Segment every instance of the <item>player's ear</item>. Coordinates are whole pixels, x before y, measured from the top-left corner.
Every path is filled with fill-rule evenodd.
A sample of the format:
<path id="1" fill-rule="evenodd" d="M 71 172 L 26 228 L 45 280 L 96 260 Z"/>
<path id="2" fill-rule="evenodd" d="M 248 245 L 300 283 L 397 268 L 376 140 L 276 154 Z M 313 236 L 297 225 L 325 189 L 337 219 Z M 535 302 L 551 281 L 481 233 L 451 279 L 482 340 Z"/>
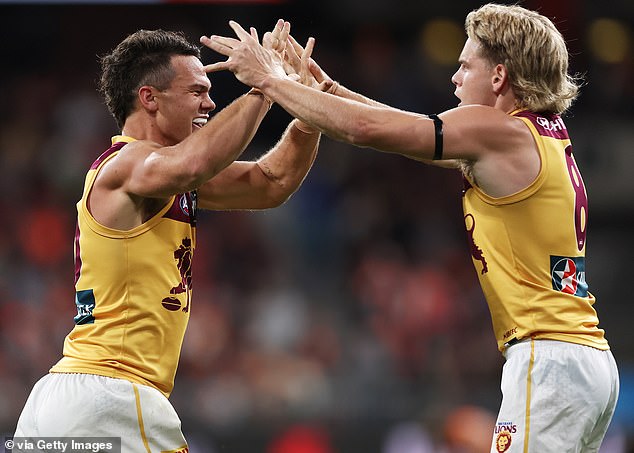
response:
<path id="1" fill-rule="evenodd" d="M 141 104 L 143 108 L 151 112 L 155 112 L 158 108 L 157 95 L 157 91 L 155 87 L 144 85 L 139 88 L 138 93 L 138 97 Z"/>
<path id="2" fill-rule="evenodd" d="M 502 64 L 498 64 L 493 68 L 492 82 L 493 90 L 496 95 L 500 94 L 508 88 L 508 71 L 506 67 Z"/>

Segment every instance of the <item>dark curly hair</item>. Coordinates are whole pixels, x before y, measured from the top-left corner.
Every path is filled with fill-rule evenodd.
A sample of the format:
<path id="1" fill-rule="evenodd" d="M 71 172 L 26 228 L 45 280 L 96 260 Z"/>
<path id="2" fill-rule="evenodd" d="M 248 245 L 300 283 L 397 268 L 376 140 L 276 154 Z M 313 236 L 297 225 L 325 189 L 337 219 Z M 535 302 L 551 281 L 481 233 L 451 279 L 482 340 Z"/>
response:
<path id="1" fill-rule="evenodd" d="M 101 74 L 99 84 L 99 90 L 104 97 L 107 107 L 115 119 L 119 128 L 123 127 L 124 122 L 134 109 L 138 89 L 144 85 L 150 85 L 162 90 L 167 88 L 175 75 L 171 63 L 171 57 L 178 55 L 200 57 L 200 49 L 188 41 L 181 32 L 159 30 L 139 30 L 125 38 L 112 52 L 100 58 L 101 68 Z"/>

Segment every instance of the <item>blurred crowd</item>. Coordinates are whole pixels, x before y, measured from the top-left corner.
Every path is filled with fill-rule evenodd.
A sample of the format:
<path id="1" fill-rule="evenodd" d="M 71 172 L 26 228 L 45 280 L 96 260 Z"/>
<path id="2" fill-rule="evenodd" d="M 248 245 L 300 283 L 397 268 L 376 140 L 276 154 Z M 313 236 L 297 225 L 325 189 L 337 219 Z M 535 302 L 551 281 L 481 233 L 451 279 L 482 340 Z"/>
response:
<path id="1" fill-rule="evenodd" d="M 368 150 L 355 149 L 324 138 L 315 166 L 298 192 L 283 207 L 263 212 L 201 212 L 193 271 L 194 305 L 171 401 L 180 415 L 193 452 L 332 453 L 487 453 L 500 398 L 499 378 L 503 361 L 493 338 L 489 316 L 467 249 L 461 210 L 461 177 L 456 173 Z M 0 5 L 4 69 L 0 75 L 0 357 L 0 432 L 11 434 L 30 388 L 58 358 L 75 314 L 72 253 L 75 211 L 88 165 L 107 148 L 115 127 L 95 89 L 96 55 L 113 47 L 130 30 L 145 27 L 183 28 L 194 40 L 203 32 L 194 7 L 153 11 L 146 23 L 136 23 L 143 7 L 49 7 L 46 11 Z M 568 124 L 591 199 L 587 279 L 598 300 L 597 309 L 621 367 L 623 391 L 618 413 L 602 453 L 634 452 L 634 347 L 628 325 L 634 310 L 627 297 L 628 265 L 634 252 L 630 220 L 634 220 L 634 194 L 627 171 L 631 153 L 634 66 L 631 54 L 618 64 L 593 61 L 576 41 L 576 70 L 587 73 L 588 85 Z M 456 65 L 435 62 L 419 48 L 418 36 L 386 24 L 347 22 L 339 16 L 316 50 L 319 61 L 334 78 L 369 96 L 406 109 L 430 113 L 454 106 L 450 77 Z M 273 144 L 290 118 L 275 106 L 244 158 L 257 157 Z M 246 90 L 228 75 L 212 75 L 212 97 L 220 106 Z M 122 16 L 121 30 L 91 30 L 95 17 L 113 21 Z M 220 11 L 214 25 L 223 32 L 230 9 L 208 6 L 205 11 Z M 256 8 L 244 20 L 272 22 L 277 10 L 264 14 Z M 296 7 L 291 9 L 305 26 L 321 28 Z M 459 27 L 467 9 L 456 8 L 455 19 Z"/>

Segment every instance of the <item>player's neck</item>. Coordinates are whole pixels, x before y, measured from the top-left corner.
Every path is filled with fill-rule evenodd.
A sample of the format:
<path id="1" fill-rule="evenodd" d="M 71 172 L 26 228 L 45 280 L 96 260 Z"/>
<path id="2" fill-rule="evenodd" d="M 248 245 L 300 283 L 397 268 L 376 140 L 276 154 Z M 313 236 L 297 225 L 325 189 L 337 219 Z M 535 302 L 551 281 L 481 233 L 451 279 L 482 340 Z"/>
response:
<path id="1" fill-rule="evenodd" d="M 165 146 L 169 146 L 174 144 L 169 142 L 161 132 L 154 121 L 146 116 L 139 112 L 135 112 L 127 118 L 121 132 L 124 135 L 140 140 L 148 140 Z"/>

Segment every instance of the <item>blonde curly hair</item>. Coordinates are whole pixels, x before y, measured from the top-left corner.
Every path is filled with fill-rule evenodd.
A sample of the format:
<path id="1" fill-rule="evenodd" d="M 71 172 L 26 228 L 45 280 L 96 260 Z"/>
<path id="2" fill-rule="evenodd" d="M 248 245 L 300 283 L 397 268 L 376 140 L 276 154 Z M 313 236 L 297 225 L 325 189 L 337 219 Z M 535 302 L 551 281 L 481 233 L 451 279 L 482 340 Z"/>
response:
<path id="1" fill-rule="evenodd" d="M 525 108 L 535 112 L 564 113 L 572 104 L 579 92 L 581 77 L 568 75 L 568 51 L 563 37 L 551 21 L 538 13 L 516 5 L 502 5 L 489 3 L 469 13 L 465 21 L 465 29 L 468 37 L 479 44 L 483 56 L 494 65 L 502 64 L 507 68 L 511 86 L 517 98 L 518 108 Z"/>

